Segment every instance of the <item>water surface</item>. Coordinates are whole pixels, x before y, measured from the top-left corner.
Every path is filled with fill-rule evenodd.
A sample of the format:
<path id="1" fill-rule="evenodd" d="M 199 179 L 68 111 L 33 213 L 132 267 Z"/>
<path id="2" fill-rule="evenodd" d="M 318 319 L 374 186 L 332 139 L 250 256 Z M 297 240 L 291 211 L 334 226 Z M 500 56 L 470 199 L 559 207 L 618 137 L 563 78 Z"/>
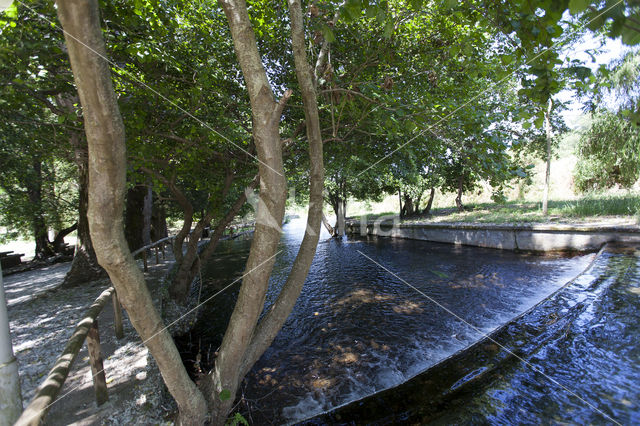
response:
<path id="1" fill-rule="evenodd" d="M 317 253 L 301 295 L 289 319 L 273 343 L 243 382 L 241 411 L 256 424 L 296 422 L 402 383 L 457 351 L 474 343 L 487 333 L 528 309 L 560 287 L 586 267 L 592 255 L 568 256 L 543 256 L 419 241 L 370 237 L 341 240 L 322 238 Z M 232 288 L 206 305 L 203 315 L 190 337 L 191 350 L 196 353 L 199 347 L 206 365 L 220 343 L 237 289 Z M 219 255 L 204 272 L 205 281 L 213 289 L 240 276 L 249 245 L 248 241 L 229 241 L 222 246 Z M 286 226 L 266 302 L 271 303 L 284 283 L 302 237 L 304 221 L 296 220 Z M 363 255 L 371 258 L 403 279 L 398 279 Z M 414 286 L 428 297 L 409 287 L 403 280 Z M 194 354 L 186 354 L 185 359 L 196 359 Z"/>

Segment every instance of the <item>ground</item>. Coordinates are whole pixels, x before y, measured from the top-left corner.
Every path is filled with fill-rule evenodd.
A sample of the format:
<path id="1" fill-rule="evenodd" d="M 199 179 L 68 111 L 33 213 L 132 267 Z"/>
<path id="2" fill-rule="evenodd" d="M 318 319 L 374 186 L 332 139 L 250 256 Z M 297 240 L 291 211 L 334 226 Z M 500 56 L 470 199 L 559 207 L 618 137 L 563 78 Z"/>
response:
<path id="1" fill-rule="evenodd" d="M 96 406 L 86 346 L 81 350 L 58 398 L 50 408 L 44 424 L 59 425 L 165 423 L 173 409 L 164 402 L 161 389 L 165 389 L 158 372 L 141 340 L 124 314 L 124 339 L 118 340 L 114 336 L 112 303 L 108 303 L 98 319 L 102 352 L 110 400 L 100 407 Z M 24 407 L 33 398 L 37 387 L 47 374 L 64 347 L 78 322 L 90 305 L 109 284 L 108 278 L 72 288 L 60 288 L 71 263 L 63 263 L 41 269 L 12 275 L 4 278 L 14 352 L 18 360 Z M 147 282 L 153 294 L 171 263 L 172 258 L 168 255 L 166 260 L 158 265 L 152 259 L 147 275 Z"/>

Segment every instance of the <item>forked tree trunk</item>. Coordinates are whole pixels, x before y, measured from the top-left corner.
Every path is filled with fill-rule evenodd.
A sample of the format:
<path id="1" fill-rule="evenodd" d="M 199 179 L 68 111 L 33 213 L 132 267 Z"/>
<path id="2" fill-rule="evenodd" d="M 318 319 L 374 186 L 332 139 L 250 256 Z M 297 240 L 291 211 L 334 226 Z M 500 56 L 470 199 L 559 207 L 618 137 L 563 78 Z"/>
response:
<path id="1" fill-rule="evenodd" d="M 126 178 L 126 153 L 124 128 L 113 89 L 101 30 L 97 0 L 57 0 L 57 13 L 64 29 L 67 48 L 83 111 L 84 124 L 89 150 L 89 210 L 88 214 L 91 236 L 99 262 L 107 271 L 122 303 L 127 311 L 132 323 L 155 359 L 165 382 L 178 404 L 181 423 L 199 425 L 204 422 L 207 408 L 205 400 L 188 376 L 174 343 L 154 306 L 142 274 L 129 251 L 123 229 L 123 213 Z"/>
<path id="2" fill-rule="evenodd" d="M 240 377 L 246 375 L 254 364 L 271 344 L 292 310 L 301 291 L 316 251 L 323 214 L 323 192 L 324 178 L 323 149 L 314 77 L 306 56 L 304 36 L 302 7 L 299 0 L 288 0 L 291 20 L 292 44 L 297 78 L 302 94 L 306 122 L 307 136 L 309 143 L 310 171 L 310 186 L 307 225 L 304 236 L 297 255 L 287 280 L 271 309 L 267 312 L 255 331 L 242 363 Z"/>
<path id="3" fill-rule="evenodd" d="M 259 163 L 260 189 L 254 236 L 237 300 L 221 345 L 214 368 L 202 383 L 212 411 L 213 424 L 223 424 L 233 404 L 233 397 L 223 401 L 218 397 L 223 390 L 235 396 L 241 377 L 240 370 L 265 300 L 270 275 L 275 261 L 287 195 L 282 156 L 282 147 L 279 131 L 279 123 L 285 104 L 291 94 L 289 90 L 277 104 L 258 51 L 255 35 L 252 29 L 244 0 L 221 0 L 220 2 L 227 18 L 232 36 L 236 55 L 243 73 L 251 104 L 253 126 L 252 131 Z"/>
<path id="4" fill-rule="evenodd" d="M 542 210 L 543 215 L 548 215 L 548 202 L 549 192 L 550 178 L 551 156 L 551 149 L 552 133 L 550 117 L 553 105 L 553 101 L 549 99 L 548 107 L 545 116 L 546 140 L 546 167 L 544 187 L 543 191 Z"/>

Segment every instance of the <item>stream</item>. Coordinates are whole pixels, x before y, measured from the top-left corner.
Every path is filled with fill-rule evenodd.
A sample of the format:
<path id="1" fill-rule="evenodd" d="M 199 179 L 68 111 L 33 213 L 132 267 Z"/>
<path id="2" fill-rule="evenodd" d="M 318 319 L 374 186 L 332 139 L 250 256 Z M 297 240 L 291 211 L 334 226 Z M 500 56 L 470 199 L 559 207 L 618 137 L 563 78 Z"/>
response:
<path id="1" fill-rule="evenodd" d="M 299 422 L 404 383 L 463 349 L 478 343 L 484 336 L 523 313 L 556 291 L 586 268 L 596 255 L 539 255 L 410 240 L 370 237 L 353 237 L 337 240 L 323 233 L 308 277 L 294 310 L 274 342 L 242 382 L 238 409 L 253 424 L 278 424 Z M 190 371 L 199 351 L 203 367 L 209 366 L 220 343 L 237 293 L 239 282 L 203 306 L 200 319 L 190 334 L 179 339 L 183 359 Z M 215 258 L 202 270 L 204 285 L 202 300 L 241 275 L 251 241 L 231 240 L 221 243 Z M 272 303 L 286 278 L 303 235 L 305 222 L 298 218 L 285 226 L 267 297 L 267 306 Z M 408 414 L 412 408 L 403 406 L 397 409 Z M 326 422 L 340 421 L 334 417 Z M 484 407 L 490 402 L 477 403 Z"/>

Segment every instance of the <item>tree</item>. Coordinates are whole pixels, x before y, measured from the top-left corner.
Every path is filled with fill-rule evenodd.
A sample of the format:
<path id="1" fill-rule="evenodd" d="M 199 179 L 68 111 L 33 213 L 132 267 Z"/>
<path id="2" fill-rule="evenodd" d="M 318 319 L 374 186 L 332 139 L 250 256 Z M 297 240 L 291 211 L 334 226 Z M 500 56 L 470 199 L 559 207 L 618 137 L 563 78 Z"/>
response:
<path id="1" fill-rule="evenodd" d="M 223 8 L 228 18 L 237 56 L 244 75 L 252 107 L 254 140 L 259 161 L 260 199 L 253 242 L 238 299 L 214 368 L 203 383 L 204 396 L 188 378 L 172 341 L 153 306 L 142 275 L 132 259 L 125 240 L 122 224 L 126 169 L 124 128 L 112 86 L 108 65 L 105 60 L 106 51 L 100 30 L 97 1 L 60 0 L 58 4 L 58 14 L 64 28 L 70 58 L 85 118 L 85 128 L 89 145 L 90 183 L 89 217 L 91 233 L 100 263 L 105 267 L 134 325 L 157 361 L 166 384 L 178 403 L 181 422 L 191 424 L 202 424 L 206 410 L 205 397 L 209 403 L 214 424 L 224 423 L 240 379 L 270 344 L 292 309 L 314 255 L 321 221 L 323 168 L 322 163 L 322 146 L 312 74 L 306 56 L 301 5 L 294 0 L 290 1 L 292 43 L 299 83 L 303 96 L 311 161 L 310 203 L 307 230 L 290 275 L 274 306 L 257 327 L 277 249 L 286 195 L 279 126 L 280 117 L 291 92 L 287 90 L 279 102 L 275 102 L 260 56 L 244 2 L 223 2 Z"/>
<path id="2" fill-rule="evenodd" d="M 87 186 L 87 149 L 82 130 L 82 118 L 77 109 L 77 99 L 64 49 L 63 37 L 58 28 L 43 20 L 29 9 L 14 4 L 4 15 L 0 23 L 0 75 L 2 79 L 2 95 L 0 105 L 7 126 L 18 130 L 14 134 L 26 139 L 22 146 L 40 147 L 41 154 L 36 155 L 32 149 L 26 150 L 18 148 L 4 153 L 15 156 L 22 151 L 29 152 L 32 158 L 43 158 L 42 175 L 46 182 L 53 176 L 62 191 L 55 195 L 47 190 L 51 184 L 44 184 L 45 215 L 45 228 L 51 228 L 61 231 L 50 244 L 46 242 L 42 231 L 38 231 L 37 250 L 43 256 L 60 250 L 64 235 L 75 228 L 77 232 L 77 241 L 73 264 L 65 279 L 65 284 L 73 285 L 86 282 L 100 276 L 103 272 L 97 263 L 90 239 L 86 216 Z M 29 7 L 46 16 L 55 13 L 52 2 L 30 2 Z M 17 217 L 29 211 L 12 202 L 5 211 L 4 218 Z M 35 201 L 38 191 L 32 191 L 32 208 L 40 204 Z M 65 173 L 49 173 L 64 164 Z M 42 249 L 48 244 L 52 249 Z M 16 165 L 15 159 L 10 162 Z"/>
<path id="3" fill-rule="evenodd" d="M 602 190 L 618 185 L 625 188 L 631 187 L 640 177 L 640 129 L 619 115 L 605 110 L 594 114 L 588 128 L 581 134 L 578 145 L 578 161 L 574 173 L 575 184 L 578 191 Z"/>

